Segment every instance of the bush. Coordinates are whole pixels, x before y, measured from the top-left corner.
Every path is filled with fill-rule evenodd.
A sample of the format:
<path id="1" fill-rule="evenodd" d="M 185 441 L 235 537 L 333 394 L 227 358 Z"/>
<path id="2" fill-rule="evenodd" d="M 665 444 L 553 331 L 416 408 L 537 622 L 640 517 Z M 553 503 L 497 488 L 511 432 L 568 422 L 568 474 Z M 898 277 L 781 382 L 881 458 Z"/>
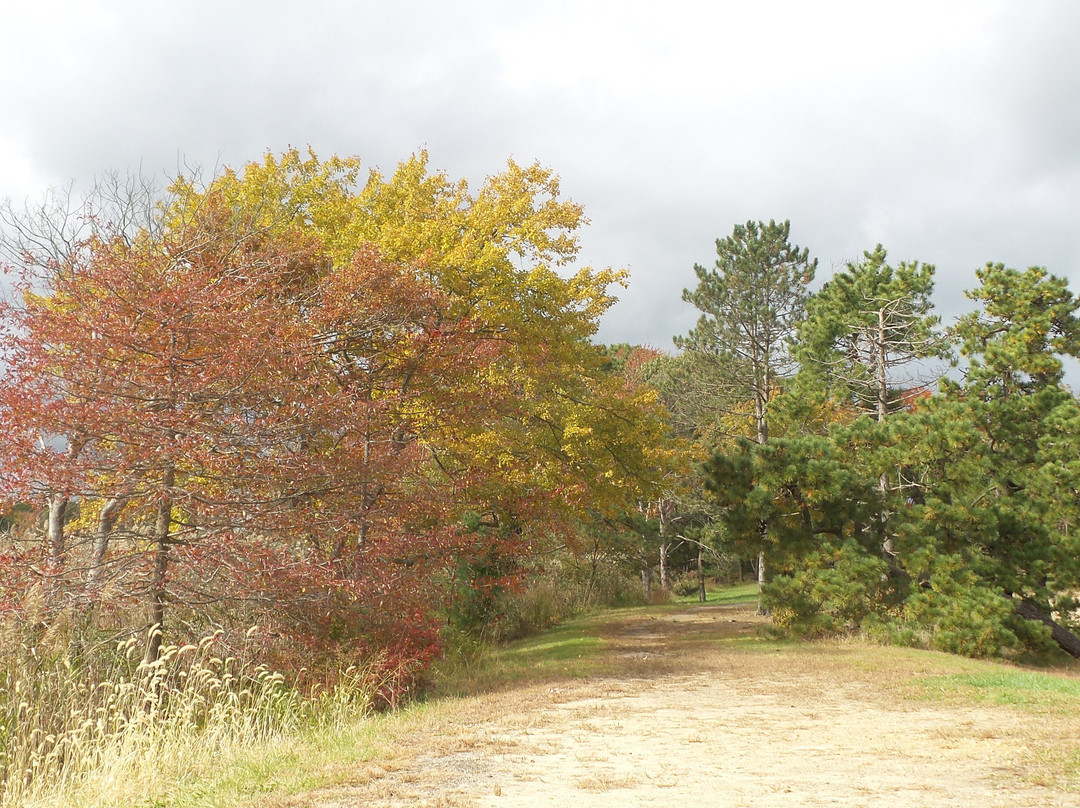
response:
<path id="1" fill-rule="evenodd" d="M 904 617 L 925 630 L 931 646 L 939 650 L 974 657 L 996 657 L 1020 646 L 1020 639 L 1011 626 L 1015 615 L 1012 604 L 999 594 L 979 585 L 979 579 L 956 558 L 943 557 L 931 575 L 927 584 L 910 597 L 905 605 Z"/>
<path id="2" fill-rule="evenodd" d="M 698 594 L 699 590 L 699 581 L 697 575 L 688 575 L 679 577 L 672 586 L 672 591 L 677 595 L 683 597 L 690 597 Z"/>
<path id="3" fill-rule="evenodd" d="M 526 636 L 554 625 L 586 609 L 598 606 L 619 607 L 645 604 L 640 579 L 625 570 L 617 558 L 603 554 L 578 557 L 565 551 L 549 559 L 543 567 L 522 572 L 515 586 L 504 587 L 497 591 L 459 597 L 448 618 L 448 643 L 464 647 L 473 642 L 504 642 Z"/>
<path id="4" fill-rule="evenodd" d="M 765 606 L 772 612 L 774 627 L 780 631 L 798 636 L 812 637 L 854 632 L 870 621 L 886 601 L 885 595 L 887 564 L 881 559 L 870 556 L 857 542 L 847 542 L 839 547 L 827 545 L 805 557 L 801 569 L 776 576 L 764 589 Z"/>

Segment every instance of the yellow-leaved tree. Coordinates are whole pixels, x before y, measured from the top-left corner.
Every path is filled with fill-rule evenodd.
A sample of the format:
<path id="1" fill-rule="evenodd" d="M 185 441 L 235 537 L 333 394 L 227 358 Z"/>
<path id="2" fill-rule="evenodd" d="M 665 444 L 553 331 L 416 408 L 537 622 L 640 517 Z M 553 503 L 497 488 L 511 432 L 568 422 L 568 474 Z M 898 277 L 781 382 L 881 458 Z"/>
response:
<path id="1" fill-rule="evenodd" d="M 525 554 L 536 542 L 553 536 L 571 543 L 584 524 L 615 521 L 640 502 L 663 497 L 681 455 L 670 433 L 664 408 L 655 391 L 609 372 L 603 351 L 592 342 L 601 316 L 617 300 L 610 290 L 628 282 L 625 270 L 572 268 L 579 252 L 578 231 L 587 223 L 581 206 L 561 197 L 558 177 L 548 168 L 512 162 L 473 191 L 467 182 L 431 169 L 426 151 L 406 159 L 390 176 L 373 169 L 364 179 L 358 158 L 324 159 L 292 150 L 222 174 L 202 188 L 190 179 L 175 183 L 167 211 L 175 229 L 203 205 L 208 192 L 222 197 L 244 231 L 316 243 L 319 259 L 297 266 L 294 282 L 298 299 L 327 287 L 326 278 L 337 274 L 336 295 L 346 295 L 339 276 L 361 251 L 370 250 L 419 287 L 431 289 L 424 318 L 398 321 L 401 339 L 380 343 L 399 369 L 390 387 L 370 388 L 365 395 L 397 398 L 372 438 L 417 456 L 407 475 L 395 465 L 391 477 L 366 476 L 362 483 L 370 512 L 396 514 L 377 523 L 385 528 L 415 534 L 435 523 L 472 523 L 477 536 L 499 536 L 499 553 Z M 321 337 L 347 357 L 353 373 L 372 367 L 372 335 L 356 331 L 365 318 L 349 316 L 346 306 Z M 407 351 L 426 350 L 413 332 L 419 329 L 448 338 L 456 353 L 408 371 Z M 420 541 L 414 551 L 397 554 L 407 564 L 428 552 Z M 366 297 L 354 294 L 348 306 L 362 311 Z M 362 546 L 364 537 L 351 536 L 348 542 Z M 360 523 L 377 527 L 375 516 Z"/>

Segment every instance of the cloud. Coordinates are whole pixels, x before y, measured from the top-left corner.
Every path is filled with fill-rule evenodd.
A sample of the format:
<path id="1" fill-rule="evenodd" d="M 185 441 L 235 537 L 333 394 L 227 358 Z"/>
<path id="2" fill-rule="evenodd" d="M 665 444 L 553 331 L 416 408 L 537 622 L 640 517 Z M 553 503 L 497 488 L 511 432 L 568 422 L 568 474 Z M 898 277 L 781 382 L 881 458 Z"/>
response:
<path id="1" fill-rule="evenodd" d="M 746 219 L 791 219 L 793 237 L 821 258 L 824 273 L 881 242 L 895 259 L 921 259 L 938 265 L 938 302 L 947 318 L 965 306 L 962 293 L 985 260 L 1044 265 L 1061 275 L 1074 271 L 1080 254 L 1074 208 L 1080 193 L 1080 53 L 1073 45 L 1080 7 L 1062 0 L 1025 6 L 1002 2 L 817 3 L 543 2 L 512 7 L 497 2 L 307 3 L 222 4 L 199 0 L 182 4 L 48 2 L 16 9 L 0 33 L 0 88 L 8 102 L 0 127 L 0 198 L 37 183 L 87 182 L 96 173 L 128 167 L 152 174 L 175 172 L 180 162 L 237 164 L 289 145 L 310 145 L 321 154 L 359 154 L 367 165 L 388 169 L 419 147 L 429 148 L 433 165 L 478 184 L 512 156 L 521 163 L 538 159 L 561 174 L 566 193 L 585 205 L 593 225 L 583 237 L 583 261 L 631 268 L 633 284 L 604 322 L 602 338 L 669 346 L 671 335 L 691 327 L 696 314 L 679 299 L 696 263 L 712 263 L 715 239 Z"/>

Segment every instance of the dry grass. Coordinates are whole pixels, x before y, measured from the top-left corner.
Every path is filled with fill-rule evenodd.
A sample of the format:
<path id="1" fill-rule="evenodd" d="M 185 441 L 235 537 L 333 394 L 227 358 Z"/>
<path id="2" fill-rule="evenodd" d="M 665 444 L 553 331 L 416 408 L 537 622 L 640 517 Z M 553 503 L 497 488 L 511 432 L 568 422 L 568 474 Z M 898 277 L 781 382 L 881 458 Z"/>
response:
<path id="1" fill-rule="evenodd" d="M 213 790 L 213 780 L 234 763 L 276 758 L 281 741 L 315 729 L 341 726 L 367 714 L 376 683 L 367 671 L 351 669 L 334 690 L 303 695 L 286 685 L 281 676 L 245 659 L 220 654 L 216 635 L 194 644 L 163 647 L 159 658 L 151 664 L 140 660 L 146 640 L 135 636 L 91 656 L 68 649 L 50 649 L 46 643 L 11 642 L 10 630 L 0 671 L 0 808 L 70 808 L 154 804 L 182 782 L 189 793 Z"/>
<path id="2" fill-rule="evenodd" d="M 608 771 L 593 771 L 586 775 L 574 778 L 573 783 L 580 790 L 595 792 L 605 792 L 617 789 L 631 788 L 638 784 L 639 779 L 630 775 Z"/>

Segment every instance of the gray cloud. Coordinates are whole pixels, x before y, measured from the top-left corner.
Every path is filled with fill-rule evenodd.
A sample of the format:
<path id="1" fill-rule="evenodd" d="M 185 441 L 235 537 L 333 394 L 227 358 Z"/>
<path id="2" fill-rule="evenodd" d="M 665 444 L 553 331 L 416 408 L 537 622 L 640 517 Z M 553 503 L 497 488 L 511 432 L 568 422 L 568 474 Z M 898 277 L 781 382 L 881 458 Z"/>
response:
<path id="1" fill-rule="evenodd" d="M 824 273 L 881 241 L 896 259 L 919 259 L 938 265 L 938 304 L 947 318 L 961 310 L 976 268 L 988 260 L 1041 265 L 1079 281 L 1076 201 L 1080 194 L 1080 53 L 1073 45 L 1080 7 L 1062 0 L 1023 7 L 1003 2 L 911 3 L 891 7 L 855 2 L 671 3 L 543 2 L 509 11 L 498 2 L 314 3 L 221 4 L 203 1 L 183 4 L 49 4 L 17 12 L 0 34 L 0 90 L 7 102 L 0 123 L 0 196 L 28 193 L 27 169 L 40 186 L 138 166 L 151 175 L 175 171 L 179 161 L 233 165 L 291 145 L 310 145 L 321 154 L 359 154 L 367 165 L 388 169 L 419 147 L 429 148 L 434 165 L 478 183 L 512 156 L 521 163 L 537 159 L 560 172 L 566 193 L 585 205 L 593 225 L 583 237 L 583 261 L 631 268 L 632 284 L 603 323 L 602 338 L 667 346 L 696 319 L 679 295 L 693 280 L 692 265 L 714 260 L 713 240 L 746 219 L 791 218 L 794 238 L 821 258 Z"/>

